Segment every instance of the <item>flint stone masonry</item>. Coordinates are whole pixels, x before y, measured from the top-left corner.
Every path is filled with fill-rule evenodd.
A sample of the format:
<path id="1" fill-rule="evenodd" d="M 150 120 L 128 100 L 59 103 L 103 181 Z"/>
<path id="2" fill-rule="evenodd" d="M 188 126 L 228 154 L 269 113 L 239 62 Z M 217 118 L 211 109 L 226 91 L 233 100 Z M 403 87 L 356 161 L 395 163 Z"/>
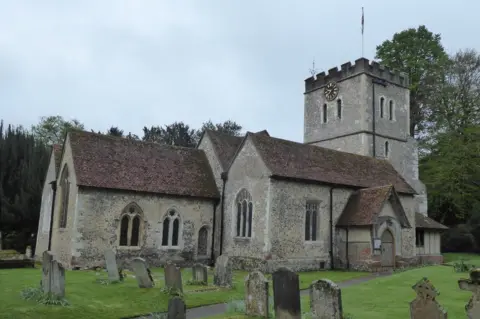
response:
<path id="1" fill-rule="evenodd" d="M 106 267 L 109 281 L 119 281 L 120 277 L 117 265 L 116 256 L 112 249 L 106 249 L 104 255 L 105 255 Z"/>
<path id="2" fill-rule="evenodd" d="M 205 285 L 209 284 L 208 283 L 208 270 L 206 266 L 201 264 L 195 264 L 192 268 L 192 277 L 193 281 L 197 282 L 202 283 Z"/>
<path id="3" fill-rule="evenodd" d="M 164 269 L 165 287 L 169 289 L 174 289 L 178 291 L 183 292 L 183 287 L 181 269 L 174 264 L 169 262 L 167 262 Z"/>
<path id="4" fill-rule="evenodd" d="M 343 312 L 341 294 L 341 290 L 333 281 L 326 279 L 321 279 L 312 283 L 309 290 L 310 298 L 310 310 L 311 308 L 312 319 L 343 319 Z"/>
<path id="5" fill-rule="evenodd" d="M 473 319 L 480 318 L 480 268 L 475 268 L 470 273 L 470 279 L 460 279 L 458 282 L 459 288 L 462 290 L 470 291 L 473 293 L 468 303 L 465 307 L 467 314 L 467 319 Z"/>
<path id="6" fill-rule="evenodd" d="M 288 268 L 280 268 L 272 274 L 273 282 L 274 304 L 275 318 L 282 319 L 301 319 L 301 314 L 300 294 L 299 285 L 299 276 Z"/>
<path id="7" fill-rule="evenodd" d="M 215 262 L 214 281 L 214 285 L 221 287 L 231 287 L 232 285 L 232 277 L 233 275 L 230 261 L 228 256 L 222 255 L 217 258 L 216 264 Z"/>
<path id="8" fill-rule="evenodd" d="M 265 318 L 269 318 L 269 282 L 260 271 L 255 271 L 248 274 L 245 279 L 245 310 L 247 316 L 259 316 Z"/>
<path id="9" fill-rule="evenodd" d="M 131 264 L 138 284 L 139 288 L 151 288 L 154 286 L 154 282 L 144 259 L 140 258 L 136 257 L 138 258 L 134 258 Z"/>
<path id="10" fill-rule="evenodd" d="M 411 319 L 447 319 L 447 313 L 439 303 L 435 299 L 439 293 L 427 278 L 423 278 L 412 287 L 415 291 L 417 295 L 415 299 L 410 303 L 410 309 Z"/>

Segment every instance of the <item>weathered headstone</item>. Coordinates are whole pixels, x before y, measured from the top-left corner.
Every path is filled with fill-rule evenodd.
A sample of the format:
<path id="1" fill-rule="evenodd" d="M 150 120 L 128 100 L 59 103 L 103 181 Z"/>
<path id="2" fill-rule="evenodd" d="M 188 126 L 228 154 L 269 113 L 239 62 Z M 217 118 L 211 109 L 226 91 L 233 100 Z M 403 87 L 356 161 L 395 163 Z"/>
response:
<path id="1" fill-rule="evenodd" d="M 32 250 L 30 246 L 28 246 L 26 247 L 25 256 L 27 259 L 31 259 L 32 257 Z"/>
<path id="2" fill-rule="evenodd" d="M 41 284 L 43 292 L 47 294 L 51 293 L 56 295 L 60 297 L 64 297 L 65 293 L 65 271 L 63 266 L 59 262 L 54 259 L 54 255 L 48 251 L 43 252 L 42 269 L 42 277 Z"/>
<path id="3" fill-rule="evenodd" d="M 104 253 L 106 263 L 106 267 L 108 275 L 108 280 L 111 281 L 119 281 L 120 277 L 117 265 L 116 256 L 114 251 L 110 249 L 106 249 Z"/>
<path id="4" fill-rule="evenodd" d="M 44 251 L 42 257 L 42 276 L 41 285 L 44 293 L 50 293 L 51 291 L 51 282 L 52 266 L 52 262 L 54 258 L 53 254 L 49 251 Z"/>
<path id="5" fill-rule="evenodd" d="M 154 286 L 154 282 L 152 279 L 150 273 L 149 275 L 149 270 L 144 259 L 139 257 L 137 257 L 132 260 L 131 265 L 137 281 L 139 288 L 151 288 Z"/>
<path id="6" fill-rule="evenodd" d="M 465 307 L 466 312 L 469 319 L 480 318 L 480 268 L 477 268 L 470 271 L 470 279 L 460 279 L 458 282 L 459 288 L 463 290 L 471 291 L 473 294 L 468 303 Z"/>
<path id="7" fill-rule="evenodd" d="M 192 278 L 194 282 L 201 283 L 205 285 L 209 284 L 208 283 L 208 271 L 206 266 L 201 264 L 195 264 L 192 268 Z"/>
<path id="8" fill-rule="evenodd" d="M 427 278 L 423 278 L 423 279 L 419 281 L 411 288 L 415 290 L 417 295 L 415 299 L 410 303 L 410 309 L 411 319 L 447 319 L 447 313 L 439 303 L 435 299 L 439 294 L 439 293 Z"/>
<path id="9" fill-rule="evenodd" d="M 300 294 L 299 285 L 299 278 L 297 274 L 289 269 L 284 267 L 281 267 L 272 274 L 273 282 L 274 304 L 275 317 L 279 319 L 301 319 L 301 314 Z"/>
<path id="10" fill-rule="evenodd" d="M 312 282 L 309 290 L 310 298 L 310 306 L 312 317 L 312 319 L 343 319 L 343 314 L 341 294 L 341 289 L 333 281 L 326 279 L 323 279 Z"/>
<path id="11" fill-rule="evenodd" d="M 254 271 L 249 273 L 245 279 L 245 310 L 247 316 L 258 316 L 268 318 L 269 314 L 269 282 L 260 271 Z"/>
<path id="12" fill-rule="evenodd" d="M 186 319 L 186 306 L 183 300 L 179 297 L 174 297 L 169 300 L 167 318 L 170 319 Z"/>
<path id="13" fill-rule="evenodd" d="M 166 266 L 165 264 L 164 272 L 165 286 L 170 289 L 175 289 L 175 290 L 183 292 L 182 281 L 182 277 L 180 268 L 175 265 L 175 264 L 167 262 Z"/>
<path id="14" fill-rule="evenodd" d="M 225 255 L 222 255 L 217 258 L 215 265 L 214 276 L 214 285 L 221 287 L 231 287 L 232 285 L 232 272 L 231 263 L 230 265 L 229 257 Z"/>

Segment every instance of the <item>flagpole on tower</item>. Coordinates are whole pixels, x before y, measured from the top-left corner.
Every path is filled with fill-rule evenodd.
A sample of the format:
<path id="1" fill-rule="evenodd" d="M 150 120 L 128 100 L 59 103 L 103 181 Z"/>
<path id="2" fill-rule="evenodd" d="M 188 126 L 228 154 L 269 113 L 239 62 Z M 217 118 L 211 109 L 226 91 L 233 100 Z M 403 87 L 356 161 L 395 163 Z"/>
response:
<path id="1" fill-rule="evenodd" d="M 364 7 L 362 7 L 362 11 L 361 26 L 362 42 L 362 59 L 364 56 Z"/>

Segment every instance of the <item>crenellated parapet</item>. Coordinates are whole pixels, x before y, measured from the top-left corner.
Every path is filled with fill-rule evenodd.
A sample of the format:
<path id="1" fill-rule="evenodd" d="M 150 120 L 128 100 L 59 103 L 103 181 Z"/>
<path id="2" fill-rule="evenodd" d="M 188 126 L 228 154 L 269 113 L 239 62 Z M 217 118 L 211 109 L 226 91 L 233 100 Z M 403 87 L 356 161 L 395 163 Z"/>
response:
<path id="1" fill-rule="evenodd" d="M 341 65 L 340 69 L 337 67 L 330 69 L 327 74 L 324 72 L 319 73 L 314 77 L 310 77 L 305 80 L 305 91 L 307 92 L 321 87 L 331 81 L 335 81 L 337 82 L 361 73 L 367 73 L 375 77 L 383 79 L 393 84 L 407 88 L 409 87 L 409 78 L 405 73 L 393 71 L 374 61 L 370 61 L 364 58 L 361 58 L 356 60 L 354 64 L 348 62 Z"/>

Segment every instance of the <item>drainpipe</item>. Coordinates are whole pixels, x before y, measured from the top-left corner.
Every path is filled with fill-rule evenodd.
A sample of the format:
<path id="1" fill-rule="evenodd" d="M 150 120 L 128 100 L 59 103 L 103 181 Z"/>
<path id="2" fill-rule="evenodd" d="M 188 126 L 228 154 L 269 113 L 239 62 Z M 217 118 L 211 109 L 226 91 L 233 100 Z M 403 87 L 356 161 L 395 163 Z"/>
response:
<path id="1" fill-rule="evenodd" d="M 376 110 L 375 103 L 376 99 L 375 92 L 375 84 L 378 84 L 384 87 L 386 87 L 386 81 L 382 79 L 374 78 L 372 78 L 372 135 L 373 145 L 372 154 L 375 159 L 376 157 Z"/>
<path id="2" fill-rule="evenodd" d="M 51 215 L 50 220 L 49 236 L 48 243 L 48 251 L 52 250 L 51 249 L 52 235 L 53 230 L 54 210 L 55 205 L 56 193 L 57 188 L 56 185 L 56 181 L 53 181 L 49 183 L 51 186 L 53 192 L 52 197 Z"/>
<path id="3" fill-rule="evenodd" d="M 210 264 L 213 265 L 214 265 L 215 259 L 215 255 L 214 251 L 215 245 L 215 240 L 216 222 L 216 209 L 218 202 L 218 200 L 213 203 L 213 219 L 212 236 L 211 251 Z"/>
<path id="4" fill-rule="evenodd" d="M 334 268 L 334 263 L 333 244 L 333 198 L 333 191 L 334 187 L 331 187 L 330 190 L 330 248 L 329 252 L 330 258 L 330 267 L 332 271 Z"/>
<path id="5" fill-rule="evenodd" d="M 346 230 L 346 261 L 347 265 L 346 269 L 348 269 L 350 268 L 349 257 L 349 229 L 347 225 Z"/>
<path id="6" fill-rule="evenodd" d="M 222 172 L 221 177 L 221 178 L 223 182 L 221 198 L 221 211 L 220 230 L 220 245 L 219 254 L 222 255 L 223 251 L 223 247 L 224 227 L 224 217 L 225 211 L 224 207 L 225 195 L 225 190 L 226 182 L 228 178 L 227 172 Z"/>

